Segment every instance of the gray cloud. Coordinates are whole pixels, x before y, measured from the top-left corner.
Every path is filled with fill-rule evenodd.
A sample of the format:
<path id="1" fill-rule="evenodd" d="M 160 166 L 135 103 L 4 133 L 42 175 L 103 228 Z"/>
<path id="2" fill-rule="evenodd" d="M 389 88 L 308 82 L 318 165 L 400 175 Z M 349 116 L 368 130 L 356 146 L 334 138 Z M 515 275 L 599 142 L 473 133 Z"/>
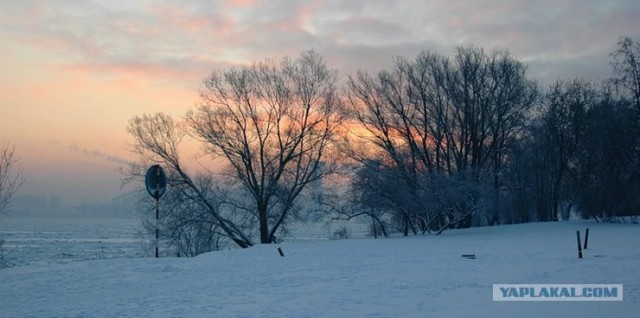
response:
<path id="1" fill-rule="evenodd" d="M 640 37 L 640 3 L 634 0 L 590 1 L 577 0 L 453 1 L 438 0 L 416 1 L 357 0 L 257 1 L 244 6 L 232 5 L 228 2 L 168 1 L 107 1 L 103 2 L 73 1 L 44 2 L 30 1 L 8 1 L 0 4 L 0 25 L 6 35 L 35 43 L 80 65 L 97 67 L 104 71 L 133 68 L 153 69 L 182 81 L 198 81 L 212 66 L 245 63 L 269 57 L 298 54 L 303 49 L 316 48 L 344 72 L 350 72 L 355 68 L 376 69 L 388 64 L 394 55 L 413 56 L 421 50 L 436 50 L 446 54 L 459 45 L 507 48 L 531 65 L 531 73 L 549 77 L 602 76 L 608 56 L 620 36 Z"/>

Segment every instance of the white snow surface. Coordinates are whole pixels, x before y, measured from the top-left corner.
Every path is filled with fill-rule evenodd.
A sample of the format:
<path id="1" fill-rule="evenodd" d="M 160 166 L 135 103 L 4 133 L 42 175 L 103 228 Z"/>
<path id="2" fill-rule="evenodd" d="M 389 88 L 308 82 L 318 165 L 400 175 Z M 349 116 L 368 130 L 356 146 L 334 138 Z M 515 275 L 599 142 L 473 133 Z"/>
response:
<path id="1" fill-rule="evenodd" d="M 312 242 L 302 241 L 209 253 L 193 258 L 165 258 L 111 259 L 42 266 L 25 266 L 0 270 L 0 317 L 507 317 L 638 317 L 640 313 L 640 225 L 598 224 L 590 222 L 559 222 L 490 227 L 447 231 L 439 236 L 428 235 L 382 239 L 356 239 Z M 542 284 L 624 284 L 624 298 L 621 302 L 492 302 L 492 285 L 504 283 Z M 589 245 L 584 259 L 577 259 L 576 229 L 584 235 L 585 227 L 590 227 Z M 462 258 L 461 254 L 476 254 L 476 259 Z M 278 256 L 277 247 L 284 249 L 285 257 Z"/>

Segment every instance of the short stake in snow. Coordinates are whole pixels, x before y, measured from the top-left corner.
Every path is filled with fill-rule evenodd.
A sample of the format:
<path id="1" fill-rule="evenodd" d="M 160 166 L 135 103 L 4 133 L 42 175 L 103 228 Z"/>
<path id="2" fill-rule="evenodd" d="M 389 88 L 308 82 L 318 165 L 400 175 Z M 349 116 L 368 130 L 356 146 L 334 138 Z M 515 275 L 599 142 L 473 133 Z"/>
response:
<path id="1" fill-rule="evenodd" d="M 583 249 L 586 250 L 587 248 L 588 241 L 589 235 L 589 228 L 586 228 L 585 238 L 584 242 L 584 246 Z"/>
<path id="2" fill-rule="evenodd" d="M 164 171 L 158 164 L 152 166 L 147 170 L 145 178 L 145 183 L 146 189 L 150 196 L 155 199 L 156 203 L 156 218 L 155 241 L 156 241 L 155 256 L 157 259 L 159 256 L 159 199 L 165 194 L 166 190 L 167 181 L 166 180 L 166 175 Z"/>
<path id="3" fill-rule="evenodd" d="M 277 249 L 281 257 L 284 257 L 285 256 L 281 247 L 277 247 L 279 248 Z"/>
<path id="4" fill-rule="evenodd" d="M 578 251 L 578 255 L 579 259 L 582 259 L 583 257 L 582 251 L 582 247 L 580 235 L 580 231 L 578 229 L 577 234 L 577 239 Z"/>

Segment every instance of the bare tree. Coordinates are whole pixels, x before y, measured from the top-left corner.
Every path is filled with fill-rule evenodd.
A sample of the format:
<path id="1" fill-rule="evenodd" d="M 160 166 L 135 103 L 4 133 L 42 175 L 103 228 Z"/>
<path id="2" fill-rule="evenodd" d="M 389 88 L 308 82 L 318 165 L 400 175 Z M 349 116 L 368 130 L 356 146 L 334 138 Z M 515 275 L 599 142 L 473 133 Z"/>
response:
<path id="1" fill-rule="evenodd" d="M 636 122 L 640 123 L 640 43 L 628 37 L 623 37 L 617 42 L 618 48 L 610 54 L 612 59 L 611 64 L 614 75 L 613 82 L 620 90 L 625 97 L 630 99 L 635 109 Z M 640 147 L 637 147 L 638 167 L 640 172 Z"/>
<path id="2" fill-rule="evenodd" d="M 418 113 L 413 136 L 421 132 L 422 147 L 417 147 L 428 159 L 423 161 L 430 172 L 445 172 L 450 175 L 462 173 L 469 169 L 477 182 L 490 184 L 494 189 L 494 207 L 487 216 L 488 223 L 494 224 L 500 221 L 500 192 L 505 184 L 501 179 L 509 150 L 521 140 L 531 109 L 537 100 L 538 93 L 537 84 L 526 77 L 526 67 L 506 50 L 495 50 L 487 53 L 483 49 L 460 47 L 451 59 L 429 52 L 422 52 L 410 68 L 409 98 Z"/>
<path id="3" fill-rule="evenodd" d="M 483 183 L 493 183 L 496 203 L 502 183 L 500 179 L 509 148 L 521 138 L 529 113 L 537 98 L 537 85 L 526 77 L 526 67 L 507 51 L 496 50 L 489 53 L 477 48 L 459 48 L 451 59 L 431 52 L 423 52 L 413 62 L 397 57 L 392 69 L 371 75 L 363 71 L 348 78 L 349 102 L 347 113 L 360 127 L 355 134 L 373 145 L 358 157 L 363 163 L 375 155 L 385 167 L 385 173 L 394 171 L 394 183 L 403 189 L 392 197 L 405 225 L 404 233 L 416 232 L 415 223 L 430 224 L 435 215 L 446 215 L 457 224 L 470 224 L 469 219 L 473 214 L 468 212 L 469 204 L 459 204 L 450 209 L 443 205 L 438 211 L 426 209 L 430 203 L 440 200 L 433 195 L 457 197 L 466 202 L 468 196 L 452 196 L 452 192 L 437 191 L 433 183 L 442 183 L 442 176 L 459 178 L 450 189 L 466 189 L 461 179 L 470 178 L 478 183 L 478 189 L 483 188 Z M 489 223 L 496 223 L 499 216 L 497 209 L 487 217 Z"/>
<path id="4" fill-rule="evenodd" d="M 582 214 L 582 218 L 602 218 L 609 221 L 623 221 L 625 216 L 634 216 L 640 213 L 640 201 L 637 194 L 640 190 L 640 178 L 637 167 L 638 128 L 634 105 L 627 99 L 613 94 L 607 86 L 598 95 L 597 101 L 587 110 L 583 140 L 571 168 L 571 194 L 575 196 L 576 206 Z"/>
<path id="5" fill-rule="evenodd" d="M 596 104 L 598 94 L 592 83 L 579 80 L 575 80 L 568 82 L 560 80 L 550 87 L 545 99 L 545 108 L 541 118 L 541 126 L 537 133 L 537 137 L 540 147 L 538 153 L 540 161 L 537 165 L 539 170 L 538 191 L 539 189 L 538 221 L 544 221 L 557 220 L 560 216 L 560 205 L 570 199 L 570 194 L 568 188 L 569 175 L 588 128 L 586 121 L 586 112 Z"/>
<path id="6" fill-rule="evenodd" d="M 340 104 L 340 98 L 335 85 L 337 80 L 336 71 L 329 68 L 317 53 L 310 51 L 295 59 L 286 58 L 279 62 L 269 60 L 246 67 L 214 72 L 203 82 L 202 103 L 196 110 L 188 112 L 184 122 L 178 122 L 166 114 L 146 115 L 132 119 L 129 125 L 129 132 L 135 139 L 133 150 L 148 162 L 162 162 L 169 168 L 171 177 L 171 209 L 165 212 L 165 239 L 186 254 L 198 253 L 203 245 L 217 244 L 217 236 L 227 237 L 241 247 L 251 247 L 253 234 L 258 233 L 262 244 L 276 242 L 276 235 L 290 217 L 296 214 L 296 200 L 307 186 L 321 179 L 333 170 L 334 164 L 325 160 L 331 152 L 341 120 L 336 111 Z M 184 170 L 178 150 L 180 143 L 187 133 L 202 143 L 202 148 L 206 154 L 223 159 L 228 164 L 218 177 L 226 182 L 226 192 L 216 185 L 212 172 L 206 172 L 193 176 Z M 141 175 L 141 171 L 130 171 L 129 175 Z"/>
<path id="7" fill-rule="evenodd" d="M 613 82 L 624 90 L 631 96 L 637 112 L 640 114 L 640 43 L 628 37 L 623 37 L 618 42 L 618 48 L 610 54 L 613 59 L 611 63 L 615 77 Z"/>
<path id="8" fill-rule="evenodd" d="M 378 188 L 377 195 L 383 198 L 379 203 L 384 202 L 385 208 L 393 210 L 398 224 L 403 228 L 404 235 L 417 232 L 414 222 L 416 214 L 421 214 L 423 205 L 417 192 L 420 187 L 418 183 L 420 174 L 432 168 L 431 150 L 428 140 L 430 131 L 425 126 L 424 115 L 419 113 L 409 96 L 409 82 L 412 65 L 406 59 L 397 57 L 392 70 L 382 70 L 374 75 L 361 71 L 348 79 L 348 105 L 345 110 L 347 114 L 357 125 L 358 129 L 353 131 L 357 139 L 364 139 L 370 146 L 360 149 L 362 153 L 351 154 L 364 165 L 362 172 L 366 171 L 366 175 L 382 173 L 378 178 L 389 182 Z M 369 169 L 368 165 L 375 162 L 383 166 L 379 169 Z M 375 189 L 366 186 L 356 191 L 371 191 Z"/>
<path id="9" fill-rule="evenodd" d="M 224 214 L 215 198 L 211 184 L 208 178 L 199 176 L 193 178 L 184 170 L 178 150 L 181 142 L 185 135 L 180 123 L 176 121 L 169 115 L 159 113 L 155 115 L 145 115 L 133 118 L 129 123 L 128 132 L 135 140 L 132 151 L 148 162 L 162 163 L 169 169 L 171 191 L 173 198 L 174 209 L 189 210 L 193 208 L 192 204 L 195 204 L 199 211 L 204 211 L 206 218 L 200 218 L 197 222 L 209 222 L 212 229 L 215 228 L 217 233 L 226 237 L 242 248 L 249 247 L 253 245 L 244 228 L 231 217 Z M 134 164 L 126 174 L 134 178 L 140 179 L 144 174 L 143 166 Z M 170 226 L 168 231 L 173 231 Z"/>
<path id="10" fill-rule="evenodd" d="M 323 164 L 323 160 L 330 149 L 341 120 L 336 112 L 341 102 L 336 86 L 337 72 L 327 66 L 320 55 L 308 50 L 295 59 L 286 58 L 279 62 L 268 61 L 257 63 L 251 66 L 212 73 L 205 81 L 201 94 L 203 102 L 198 109 L 187 114 L 187 122 L 192 136 L 201 141 L 206 152 L 216 158 L 224 158 L 231 169 L 230 176 L 239 181 L 242 189 L 252 198 L 255 212 L 252 216 L 258 218 L 260 243 L 273 243 L 278 230 L 290 215 L 296 200 L 305 187 L 331 171 L 331 163 Z"/>
<path id="11" fill-rule="evenodd" d="M 24 181 L 20 167 L 18 165 L 17 167 L 18 161 L 15 154 L 15 146 L 14 146 L 4 142 L 0 144 L 0 216 L 11 206 L 16 192 L 20 188 Z M 2 248 L 3 242 L 2 238 L 0 238 L 0 267 L 6 266 L 5 265 Z"/>
<path id="12" fill-rule="evenodd" d="M 1 143 L 0 146 L 0 213 L 5 212 L 7 208 L 11 205 L 16 192 L 24 182 L 21 169 L 17 166 L 18 160 L 15 155 L 15 147 L 6 143 Z"/>

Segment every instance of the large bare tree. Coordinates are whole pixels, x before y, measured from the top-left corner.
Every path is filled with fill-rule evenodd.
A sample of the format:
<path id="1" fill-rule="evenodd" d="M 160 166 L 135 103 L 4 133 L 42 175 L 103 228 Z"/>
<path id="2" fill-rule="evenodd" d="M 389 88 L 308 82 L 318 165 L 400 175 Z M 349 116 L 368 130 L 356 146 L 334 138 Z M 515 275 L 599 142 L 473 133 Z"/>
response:
<path id="1" fill-rule="evenodd" d="M 323 157 L 329 152 L 341 119 L 336 114 L 341 101 L 336 86 L 337 72 L 329 67 L 315 51 L 306 51 L 295 59 L 286 58 L 278 62 L 269 60 L 247 67 L 232 69 L 222 72 L 213 72 L 204 82 L 204 88 L 201 93 L 202 103 L 196 110 L 188 113 L 187 124 L 192 135 L 202 141 L 206 152 L 216 158 L 224 158 L 231 169 L 231 175 L 242 184 L 242 189 L 252 197 L 259 228 L 261 243 L 272 243 L 279 228 L 289 216 L 296 200 L 304 188 L 331 170 L 330 166 L 323 162 Z"/>
<path id="2" fill-rule="evenodd" d="M 629 37 L 621 37 L 617 44 L 618 48 L 610 54 L 612 58 L 611 65 L 613 69 L 614 76 L 613 80 L 615 85 L 621 90 L 622 94 L 629 98 L 636 111 L 636 119 L 640 124 L 640 42 L 635 41 Z M 638 164 L 640 165 L 640 147 L 637 151 Z"/>
<path id="3" fill-rule="evenodd" d="M 134 139 L 132 151 L 140 156 L 142 161 L 160 163 L 164 164 L 169 171 L 170 189 L 167 195 L 170 199 L 168 212 L 170 217 L 176 215 L 175 210 L 181 219 L 177 220 L 178 224 L 186 222 L 188 225 L 204 223 L 209 223 L 211 229 L 215 228 L 216 232 L 211 234 L 218 234 L 228 238 L 240 247 L 245 248 L 253 245 L 252 241 L 246 233 L 246 229 L 228 215 L 225 215 L 220 207 L 219 200 L 213 190 L 210 176 L 198 175 L 193 176 L 185 170 L 179 149 L 185 134 L 182 123 L 163 113 L 152 115 L 135 116 L 129 123 L 128 132 Z M 125 171 L 126 175 L 139 179 L 144 176 L 144 165 L 138 164 L 132 164 L 129 171 Z M 162 232 L 173 232 L 182 226 L 175 226 L 175 222 L 170 225 Z M 200 214 L 199 218 L 192 220 L 192 214 Z M 190 213 L 179 213 L 187 209 Z M 169 240 L 176 240 L 172 236 Z M 199 212 L 193 212 L 195 208 Z"/>
<path id="4" fill-rule="evenodd" d="M 411 229 L 415 232 L 412 219 L 417 219 L 419 223 L 430 224 L 434 215 L 452 215 L 450 207 L 442 208 L 443 212 L 426 211 L 427 202 L 434 202 L 433 195 L 443 195 L 437 184 L 444 180 L 439 176 L 467 175 L 479 184 L 492 184 L 497 202 L 501 185 L 500 177 L 507 155 L 507 149 L 517 142 L 521 136 L 530 110 L 536 100 L 537 85 L 527 78 L 525 66 L 507 51 L 501 50 L 487 52 L 479 48 L 458 48 L 452 58 L 429 52 L 423 52 L 413 61 L 397 58 L 391 70 L 381 71 L 374 75 L 364 72 L 348 78 L 349 102 L 347 113 L 366 133 L 357 133 L 372 145 L 362 157 L 366 160 L 372 155 L 382 158 L 381 162 L 397 174 L 396 180 L 400 181 L 408 198 L 397 196 L 393 198 L 405 222 L 405 235 Z M 447 224 L 452 219 L 461 224 L 470 224 L 469 219 L 474 212 L 470 209 L 453 211 L 453 217 L 447 216 Z M 493 219 L 495 212 L 488 215 L 490 223 L 494 223 Z"/>
<path id="5" fill-rule="evenodd" d="M 537 209 L 539 221 L 558 220 L 561 202 L 568 201 L 567 184 L 572 164 L 575 160 L 587 130 L 586 115 L 587 111 L 597 103 L 597 91 L 592 83 L 579 80 L 575 80 L 568 82 L 559 80 L 549 88 L 544 101 L 545 108 L 540 118 L 541 129 L 536 132 L 536 137 L 540 144 L 537 151 L 538 155 L 537 188 L 539 200 Z M 542 200 L 545 196 L 549 200 Z"/>
<path id="6" fill-rule="evenodd" d="M 618 47 L 615 51 L 611 53 L 612 60 L 611 64 L 615 75 L 614 80 L 615 84 L 622 88 L 631 98 L 636 108 L 636 111 L 640 113 L 640 43 L 628 37 L 623 37 L 618 42 Z"/>
<path id="7" fill-rule="evenodd" d="M 248 247 L 254 244 L 253 237 L 258 232 L 260 243 L 274 243 L 279 230 L 296 213 L 298 199 L 304 190 L 334 170 L 332 162 L 325 157 L 334 151 L 333 143 L 341 122 L 337 109 L 341 104 L 337 86 L 337 72 L 328 66 L 317 52 L 308 51 L 295 58 L 285 58 L 279 61 L 268 60 L 248 66 L 215 71 L 204 80 L 201 92 L 202 102 L 196 109 L 188 112 L 184 121 L 177 121 L 165 114 L 149 115 L 134 118 L 129 124 L 129 133 L 135 138 L 134 151 L 147 161 L 164 163 L 170 170 L 173 193 L 170 197 L 177 201 L 193 200 L 197 205 L 173 204 L 181 210 L 185 206 L 202 211 L 197 218 L 207 221 L 190 222 L 202 230 L 202 224 L 207 225 L 205 232 L 228 237 L 240 247 Z M 206 172 L 195 177 L 185 170 L 179 154 L 180 142 L 188 135 L 199 141 L 205 154 L 213 157 L 215 162 L 225 162 L 225 167 L 214 174 Z M 213 179 L 224 180 L 226 194 L 221 198 L 219 182 Z M 178 215 L 195 215 L 182 212 Z"/>

